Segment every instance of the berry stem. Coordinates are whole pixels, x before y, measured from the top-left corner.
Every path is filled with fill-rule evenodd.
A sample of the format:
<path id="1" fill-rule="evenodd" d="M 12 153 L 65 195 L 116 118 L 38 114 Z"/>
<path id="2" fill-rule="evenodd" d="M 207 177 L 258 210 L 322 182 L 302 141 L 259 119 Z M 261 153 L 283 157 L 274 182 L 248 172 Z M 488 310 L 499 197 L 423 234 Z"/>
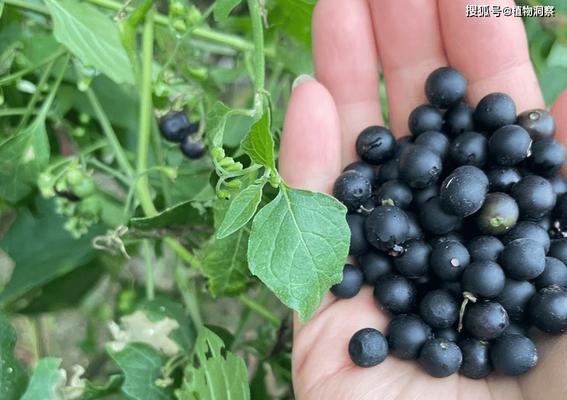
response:
<path id="1" fill-rule="evenodd" d="M 463 320 L 466 307 L 468 305 L 469 301 L 474 303 L 478 300 L 477 299 L 475 295 L 469 292 L 466 291 L 462 293 L 464 298 L 459 313 L 458 332 L 461 332 L 463 327 Z"/>

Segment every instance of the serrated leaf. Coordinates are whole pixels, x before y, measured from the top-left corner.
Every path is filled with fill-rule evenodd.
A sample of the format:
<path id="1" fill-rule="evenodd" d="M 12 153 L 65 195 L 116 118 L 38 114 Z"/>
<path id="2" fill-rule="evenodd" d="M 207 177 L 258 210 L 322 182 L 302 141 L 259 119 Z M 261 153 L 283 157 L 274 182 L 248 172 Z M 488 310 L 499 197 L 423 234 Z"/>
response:
<path id="1" fill-rule="evenodd" d="M 252 125 L 249 133 L 242 143 L 242 148 L 250 157 L 254 162 L 262 165 L 274 171 L 276 170 L 275 163 L 274 144 L 270 129 L 270 117 L 269 110 L 263 114 L 261 118 Z"/>
<path id="2" fill-rule="evenodd" d="M 248 223 L 254 215 L 261 200 L 262 196 L 263 183 L 258 183 L 250 185 L 241 191 L 233 198 L 221 224 L 217 232 L 217 239 L 225 238 L 238 230 Z"/>
<path id="3" fill-rule="evenodd" d="M 248 236 L 248 230 L 242 229 L 222 239 L 213 239 L 205 248 L 203 252 L 202 272 L 208 280 L 210 293 L 215 297 L 226 295 L 236 295 L 242 292 L 246 287 L 250 278 L 248 268 L 247 258 Z"/>
<path id="4" fill-rule="evenodd" d="M 218 22 L 221 22 L 227 19 L 230 13 L 237 5 L 241 3 L 242 0 L 216 0 L 213 11 L 215 20 Z"/>
<path id="5" fill-rule="evenodd" d="M 24 371 L 14 355 L 14 351 L 16 343 L 16 333 L 14 329 L 10 324 L 3 314 L 0 314 L 0 399 L 4 399 L 8 400 L 15 399 L 19 399 L 26 387 L 27 377 Z"/>
<path id="6" fill-rule="evenodd" d="M 48 110 L 45 106 L 42 111 L 28 127 L 20 132 L 10 137 L 0 144 L 0 197 L 10 202 L 16 202 L 20 200 L 30 193 L 35 186 L 36 179 L 40 173 L 47 165 L 49 160 L 50 150 L 49 142 L 45 128 L 45 118 Z"/>
<path id="7" fill-rule="evenodd" d="M 210 146 L 217 147 L 222 147 L 224 132 L 228 118 L 231 114 L 233 110 L 219 101 L 214 104 L 207 117 L 207 124 L 208 128 L 207 130 L 206 139 Z"/>
<path id="8" fill-rule="evenodd" d="M 248 383 L 247 371 L 244 360 L 229 352 L 220 338 L 207 328 L 203 328 L 197 339 L 194 355 L 196 363 L 187 367 L 184 374 L 184 381 L 182 387 L 177 394 L 178 400 L 213 400 L 217 399 L 238 400 L 245 400 L 250 399 L 250 391 Z"/>
<path id="9" fill-rule="evenodd" d="M 134 83 L 133 74 L 130 62 L 121 42 L 117 26 L 107 16 L 91 5 L 74 0 L 44 0 L 53 19 L 55 38 L 64 45 L 86 65 L 94 67 L 117 83 Z"/>
<path id="10" fill-rule="evenodd" d="M 138 343 L 130 343 L 122 351 L 118 352 L 109 351 L 110 356 L 124 373 L 125 380 L 122 386 L 122 391 L 131 398 L 137 400 L 167 400 L 173 398 L 173 393 L 171 387 L 164 388 L 156 386 L 156 380 L 162 377 L 161 369 L 167 360 L 161 353 L 146 344 Z"/>
<path id="11" fill-rule="evenodd" d="M 52 400 L 63 400 L 60 389 L 65 385 L 66 375 L 64 371 L 60 369 L 61 359 L 57 358 L 45 358 L 40 360 L 34 370 L 27 388 L 21 400 L 35 400 L 39 399 Z"/>
<path id="12" fill-rule="evenodd" d="M 282 302 L 299 313 L 300 318 L 305 321 L 310 318 L 331 286 L 342 279 L 342 269 L 348 253 L 350 232 L 345 218 L 346 208 L 335 199 L 325 194 L 293 189 L 283 186 L 276 198 L 262 209 L 253 220 L 248 249 L 248 259 L 250 271 L 269 287 Z"/>

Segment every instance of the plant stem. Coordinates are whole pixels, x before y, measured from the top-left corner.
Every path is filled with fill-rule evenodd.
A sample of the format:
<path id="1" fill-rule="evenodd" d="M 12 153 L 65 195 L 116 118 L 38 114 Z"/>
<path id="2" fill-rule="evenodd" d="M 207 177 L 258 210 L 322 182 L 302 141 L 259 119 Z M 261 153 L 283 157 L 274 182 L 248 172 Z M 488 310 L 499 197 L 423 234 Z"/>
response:
<path id="1" fill-rule="evenodd" d="M 191 286 L 188 285 L 189 280 L 186 269 L 182 266 L 180 262 L 178 261 L 175 272 L 175 280 L 178 288 L 181 294 L 186 307 L 188 310 L 190 315 L 198 330 L 202 327 L 203 321 L 198 304 L 198 300 L 196 294 L 196 285 L 194 284 L 194 280 L 191 280 Z"/>
<path id="2" fill-rule="evenodd" d="M 0 86 L 11 83 L 13 81 L 18 79 L 27 74 L 37 70 L 40 67 L 53 61 L 61 56 L 66 53 L 66 50 L 61 50 L 44 59 L 37 64 L 31 67 L 23 69 L 19 71 L 1 78 L 0 81 Z M 7 1 L 13 1 L 9 0 Z"/>
<path id="3" fill-rule="evenodd" d="M 175 251 L 180 258 L 192 267 L 199 268 L 201 265 L 200 261 L 175 239 L 171 237 L 165 237 L 164 242 L 174 251 Z"/>
<path id="4" fill-rule="evenodd" d="M 254 68 L 254 84 L 256 93 L 255 102 L 255 107 L 256 115 L 260 116 L 263 110 L 265 79 L 265 65 L 264 42 L 264 35 L 262 18 L 259 0 L 247 0 L 251 20 L 254 48 L 253 58 Z"/>
<path id="5" fill-rule="evenodd" d="M 88 159 L 87 162 L 100 170 L 105 172 L 112 176 L 121 182 L 126 186 L 130 186 L 132 182 L 131 179 L 115 169 L 93 157 Z"/>
<path id="6" fill-rule="evenodd" d="M 86 92 L 87 96 L 104 133 L 115 155 L 120 168 L 126 172 L 129 177 L 134 176 L 134 170 L 129 161 L 118 139 L 106 114 L 93 90 L 90 87 Z"/>
<path id="7" fill-rule="evenodd" d="M 0 109 L 0 117 L 4 117 L 15 116 L 23 115 L 27 112 L 27 108 L 21 107 L 17 107 L 19 108 L 14 108 Z"/>
<path id="8" fill-rule="evenodd" d="M 153 203 L 150 190 L 148 176 L 144 173 L 147 169 L 147 162 L 149 151 L 149 146 L 152 124 L 152 72 L 153 50 L 154 32 L 153 9 L 146 14 L 143 30 L 142 39 L 142 62 L 141 93 L 139 131 L 136 172 L 138 176 L 137 188 L 138 198 L 144 211 L 147 216 L 151 216 L 158 213 Z"/>
<path id="9" fill-rule="evenodd" d="M 21 119 L 16 129 L 18 131 L 24 126 L 28 123 L 29 119 L 32 114 L 32 112 L 35 108 L 35 106 L 39 100 L 41 93 L 42 89 L 47 82 L 50 76 L 51 71 L 55 63 L 56 59 L 52 59 L 47 65 L 45 70 L 41 76 L 35 91 L 32 96 L 26 108 L 26 112 Z M 63 73 L 65 69 L 64 67 Z"/>
<path id="10" fill-rule="evenodd" d="M 153 266 L 153 261 L 152 252 L 148 240 L 143 240 L 142 243 L 143 254 L 145 262 L 145 276 L 146 294 L 146 298 L 150 301 L 154 299 L 155 295 L 154 273 Z"/>
<path id="11" fill-rule="evenodd" d="M 253 299 L 245 294 L 240 294 L 239 298 L 244 304 L 257 313 L 265 318 L 275 326 L 280 326 L 280 319 L 274 314 L 262 305 L 258 303 Z"/>

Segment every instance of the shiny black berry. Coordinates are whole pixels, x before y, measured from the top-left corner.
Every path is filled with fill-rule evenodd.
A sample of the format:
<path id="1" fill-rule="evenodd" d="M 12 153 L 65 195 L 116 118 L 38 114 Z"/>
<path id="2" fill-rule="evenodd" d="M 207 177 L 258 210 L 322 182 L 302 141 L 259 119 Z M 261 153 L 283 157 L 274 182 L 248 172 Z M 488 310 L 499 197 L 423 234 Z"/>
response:
<path id="1" fill-rule="evenodd" d="M 521 181 L 513 185 L 510 193 L 517 203 L 522 217 L 528 219 L 536 219 L 540 218 L 553 209 L 556 203 L 556 196 L 550 183 L 544 178 L 534 175 L 529 175 L 524 177 Z"/>
<path id="2" fill-rule="evenodd" d="M 518 182 L 522 179 L 522 175 L 520 173 L 517 169 L 513 167 L 499 166 L 493 166 L 486 172 L 489 182 L 490 191 L 495 192 L 501 192 L 508 193 L 514 184 Z"/>
<path id="3" fill-rule="evenodd" d="M 411 312 L 415 305 L 417 293 L 415 286 L 410 280 L 398 275 L 388 275 L 381 278 L 376 282 L 373 293 L 375 300 L 380 308 L 394 315 L 407 313 Z"/>
<path id="4" fill-rule="evenodd" d="M 415 141 L 415 145 L 420 145 L 428 148 L 437 154 L 443 160 L 447 157 L 449 150 L 450 142 L 446 135 L 440 132 L 432 131 L 427 131 L 418 136 Z"/>
<path id="5" fill-rule="evenodd" d="M 443 117 L 440 111 L 435 107 L 428 105 L 420 105 L 411 112 L 408 119 L 408 127 L 413 136 L 418 136 L 422 133 L 428 131 L 441 131 L 443 123 Z"/>
<path id="6" fill-rule="evenodd" d="M 567 289 L 567 266 L 561 261 L 553 257 L 546 257 L 545 268 L 543 272 L 538 276 L 534 282 L 538 290 L 553 285 Z"/>
<path id="7" fill-rule="evenodd" d="M 529 322 L 541 330 L 548 333 L 555 334 L 567 332 L 567 290 L 557 286 L 552 286 L 542 289 L 533 296 L 529 305 Z"/>
<path id="8" fill-rule="evenodd" d="M 356 142 L 356 149 L 359 156 L 365 162 L 375 165 L 381 164 L 394 156 L 396 145 L 396 141 L 390 130 L 381 126 L 370 126 L 362 131 L 359 135 Z"/>
<path id="9" fill-rule="evenodd" d="M 419 305 L 420 316 L 430 327 L 438 329 L 452 327 L 458 319 L 459 313 L 459 306 L 451 293 L 445 290 L 434 290 L 429 292 L 424 296 Z"/>
<path id="10" fill-rule="evenodd" d="M 454 139 L 450 146 L 449 153 L 452 161 L 457 165 L 471 165 L 481 167 L 486 164 L 488 157 L 488 141 L 486 137 L 480 133 L 469 131 L 461 134 Z"/>
<path id="11" fill-rule="evenodd" d="M 554 119 L 548 111 L 539 109 L 525 111 L 518 115 L 517 124 L 523 127 L 530 135 L 534 141 L 552 138 L 554 135 L 556 127 Z"/>
<path id="12" fill-rule="evenodd" d="M 493 236 L 485 235 L 477 236 L 470 240 L 467 245 L 467 248 L 473 261 L 483 261 L 481 260 L 497 261 L 499 256 L 501 252 L 504 248 L 504 244 L 497 238 Z"/>
<path id="13" fill-rule="evenodd" d="M 493 371 L 492 363 L 490 358 L 489 345 L 487 342 L 472 338 L 468 338 L 458 344 L 462 352 L 463 360 L 460 370 L 460 373 L 469 378 L 474 379 L 481 379 L 486 377 Z"/>
<path id="14" fill-rule="evenodd" d="M 159 126 L 160 132 L 165 139 L 171 142 L 176 142 L 180 143 L 185 139 L 190 132 L 191 128 L 191 125 L 187 116 L 184 112 L 178 111 L 180 112 L 171 112 L 165 115 L 159 119 Z"/>
<path id="15" fill-rule="evenodd" d="M 527 281 L 519 281 L 511 279 L 506 279 L 506 283 L 502 291 L 495 300 L 501 304 L 506 310 L 510 319 L 513 320 L 522 321 L 524 318 L 525 311 L 529 302 L 536 292 L 534 285 Z"/>
<path id="16" fill-rule="evenodd" d="M 362 161 L 356 161 L 346 166 L 342 172 L 352 170 L 356 171 L 363 175 L 371 184 L 374 184 L 378 176 L 378 172 L 377 167 Z"/>
<path id="17" fill-rule="evenodd" d="M 532 141 L 528 133 L 522 127 L 515 125 L 506 125 L 495 131 L 490 137 L 488 144 L 488 150 L 493 161 L 502 166 L 512 166 L 516 165 L 528 157 L 530 153 L 530 149 Z"/>
<path id="18" fill-rule="evenodd" d="M 478 297 L 489 298 L 493 298 L 499 295 L 505 287 L 506 278 L 503 270 L 496 262 L 485 260 L 483 261 L 477 261 L 470 264 L 463 273 L 461 282 L 462 286 L 462 290 L 467 291 Z"/>
<path id="19" fill-rule="evenodd" d="M 376 251 L 371 251 L 359 257 L 358 258 L 358 262 L 363 274 L 365 282 L 373 286 L 380 277 L 390 274 L 393 270 L 391 259 L 386 254 Z"/>
<path id="20" fill-rule="evenodd" d="M 424 323 L 422 319 L 415 315 L 411 314 L 401 314 L 392 318 L 388 327 L 387 335 L 390 351 L 397 357 L 403 359 L 416 359 L 423 345 L 431 336 L 431 329 L 428 325 Z"/>
<path id="21" fill-rule="evenodd" d="M 467 81 L 461 73 L 455 69 L 450 67 L 442 67 L 433 71 L 426 80 L 425 85 L 425 93 L 427 98 L 431 104 L 441 109 L 446 109 L 455 105 L 463 99 L 466 93 L 467 85 Z"/>
<path id="22" fill-rule="evenodd" d="M 204 156 L 206 152 L 206 148 L 203 143 L 199 141 L 195 141 L 195 140 L 188 136 L 183 139 L 180 145 L 181 152 L 189 159 L 198 159 Z"/>
<path id="23" fill-rule="evenodd" d="M 394 205 L 404 209 L 408 208 L 414 198 L 410 187 L 402 181 L 391 180 L 382 184 L 376 192 L 375 197 L 378 204 L 387 205 Z"/>
<path id="24" fill-rule="evenodd" d="M 460 348 L 453 342 L 442 339 L 429 339 L 423 346 L 420 352 L 419 359 L 420 365 L 433 377 L 441 378 L 449 376 L 458 371 L 462 363 L 462 354 Z"/>
<path id="25" fill-rule="evenodd" d="M 342 172 L 342 174 L 335 180 L 333 191 L 333 195 L 349 209 L 349 211 L 355 211 L 369 199 L 371 195 L 371 185 L 367 178 L 361 174 L 353 170 Z"/>
<path id="26" fill-rule="evenodd" d="M 482 340 L 491 340 L 499 337 L 509 324 L 509 318 L 504 308 L 499 303 L 487 301 L 478 301 L 467 306 L 464 317 L 464 328 L 473 336 Z"/>
<path id="27" fill-rule="evenodd" d="M 350 264 L 345 264 L 343 271 L 343 276 L 341 282 L 332 286 L 330 290 L 335 296 L 339 298 L 346 299 L 354 297 L 360 290 L 364 279 L 361 270 L 357 267 Z"/>
<path id="28" fill-rule="evenodd" d="M 441 205 L 446 212 L 453 214 L 461 218 L 471 215 L 481 208 L 485 200 L 489 184 L 488 179 L 482 170 L 473 166 L 462 166 L 457 168 L 448 176 L 444 180 L 440 188 L 440 195 Z"/>
<path id="29" fill-rule="evenodd" d="M 399 175 L 401 179 L 413 188 L 421 189 L 433 184 L 438 180 L 442 170 L 442 161 L 438 154 L 423 146 L 415 145 L 410 145 L 401 152 L 399 163 Z"/>
<path id="30" fill-rule="evenodd" d="M 474 111 L 472 107 L 465 103 L 460 103 L 448 109 L 444 116 L 444 131 L 451 137 L 455 137 L 464 132 L 473 131 L 474 127 L 473 113 Z"/>
<path id="31" fill-rule="evenodd" d="M 361 215 L 357 214 L 350 214 L 346 216 L 347 222 L 350 229 L 351 237 L 350 241 L 349 254 L 356 256 L 360 255 L 368 251 L 369 245 L 366 239 L 364 229 L 365 217 Z"/>
<path id="32" fill-rule="evenodd" d="M 501 253 L 499 259 L 500 264 L 505 271 L 507 276 L 514 279 L 521 280 L 529 280 L 534 279 L 540 275 L 545 269 L 545 251 L 543 246 L 539 243 L 532 239 L 526 238 L 517 239 L 507 244 Z"/>
<path id="33" fill-rule="evenodd" d="M 531 155 L 528 160 L 529 168 L 534 172 L 542 176 L 547 177 L 553 176 L 555 174 L 561 169 L 565 161 L 565 151 L 563 145 L 553 139 L 543 139 L 536 142 L 531 146 Z"/>
<path id="34" fill-rule="evenodd" d="M 477 222 L 479 230 L 484 234 L 495 235 L 500 235 L 505 233 L 515 225 L 519 216 L 519 209 L 515 199 L 505 193 L 489 193 L 486 197 L 484 203 L 477 216 Z"/>
<path id="35" fill-rule="evenodd" d="M 396 269 L 400 274 L 409 278 L 416 278 L 427 274 L 429 269 L 429 259 L 431 251 L 431 247 L 427 242 L 420 240 L 409 240 L 404 245 L 404 250 L 403 254 L 395 258 L 394 259 L 394 265 Z"/>
<path id="36" fill-rule="evenodd" d="M 439 197 L 433 197 L 423 204 L 420 209 L 419 218 L 423 228 L 429 232 L 438 235 L 444 235 L 455 229 L 458 225 L 460 221 L 460 218 L 445 211 L 441 205 L 441 201 Z"/>
<path id="37" fill-rule="evenodd" d="M 434 273 L 441 279 L 445 281 L 454 281 L 458 280 L 465 269 L 466 269 L 470 262 L 470 256 L 466 247 L 460 242 L 453 240 L 450 240 L 438 243 L 433 247 L 430 262 L 431 267 Z"/>
<path id="38" fill-rule="evenodd" d="M 516 239 L 527 238 L 534 240 L 539 243 L 543 246 L 546 253 L 547 253 L 550 247 L 551 242 L 549 237 L 548 232 L 535 222 L 529 221 L 520 221 L 503 236 L 502 240 L 505 245 Z"/>
<path id="39" fill-rule="evenodd" d="M 475 125 L 483 131 L 490 133 L 503 126 L 513 124 L 516 119 L 516 107 L 514 102 L 510 96 L 502 93 L 492 93 L 481 99 L 474 112 L 474 117 Z"/>
<path id="40" fill-rule="evenodd" d="M 369 243 L 378 249 L 384 251 L 402 251 L 401 245 L 406 241 L 409 230 L 409 224 L 407 214 L 400 208 L 395 206 L 383 205 L 375 208 L 366 219 L 365 226 L 366 237 Z"/>
<path id="41" fill-rule="evenodd" d="M 377 365 L 384 361 L 388 354 L 388 344 L 386 338 L 378 330 L 371 328 L 365 328 L 356 332 L 349 341 L 348 350 L 351 359 L 354 364 L 360 367 L 372 367 Z"/>
<path id="42" fill-rule="evenodd" d="M 537 350 L 534 343 L 527 337 L 519 335 L 504 335 L 491 343 L 490 349 L 491 361 L 496 371 L 504 375 L 515 376 L 524 374 L 536 365 L 538 360 Z"/>

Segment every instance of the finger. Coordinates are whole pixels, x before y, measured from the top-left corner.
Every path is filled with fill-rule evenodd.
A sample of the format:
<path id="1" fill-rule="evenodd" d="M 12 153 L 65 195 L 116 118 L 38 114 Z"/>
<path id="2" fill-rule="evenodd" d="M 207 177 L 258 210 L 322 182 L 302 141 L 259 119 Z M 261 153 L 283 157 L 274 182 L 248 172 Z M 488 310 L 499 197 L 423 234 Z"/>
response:
<path id="1" fill-rule="evenodd" d="M 468 98 L 474 105 L 484 96 L 492 92 L 503 92 L 509 94 L 515 101 L 519 112 L 532 108 L 544 107 L 545 104 L 529 56 L 526 36 L 521 18 L 515 17 L 466 17 L 466 5 L 487 4 L 481 0 L 439 0 L 439 10 L 444 43 L 450 64 L 462 72 L 469 82 Z M 513 0 L 505 0 L 497 3 L 502 7 L 515 5 Z"/>
<path id="2" fill-rule="evenodd" d="M 356 159 L 355 142 L 357 135 L 367 126 L 376 124 L 383 125 L 379 100 L 379 71 L 377 54 L 368 7 L 366 0 L 319 0 L 313 14 L 313 46 L 315 69 L 317 78 L 331 93 L 335 101 L 340 119 L 342 135 L 342 164 L 346 165 Z"/>
<path id="3" fill-rule="evenodd" d="M 447 64 L 443 49 L 443 45 L 439 25 L 436 0 L 415 0 L 402 2 L 395 0 L 370 0 L 375 33 L 380 55 L 380 60 L 386 83 L 391 128 L 398 137 L 406 134 L 408 130 L 407 119 L 413 108 L 425 102 L 424 82 L 430 71 Z"/>
<path id="4" fill-rule="evenodd" d="M 567 145 L 567 89 L 558 97 L 552 107 L 551 112 L 555 120 L 556 124 L 556 137 L 559 141 L 565 145 Z"/>

